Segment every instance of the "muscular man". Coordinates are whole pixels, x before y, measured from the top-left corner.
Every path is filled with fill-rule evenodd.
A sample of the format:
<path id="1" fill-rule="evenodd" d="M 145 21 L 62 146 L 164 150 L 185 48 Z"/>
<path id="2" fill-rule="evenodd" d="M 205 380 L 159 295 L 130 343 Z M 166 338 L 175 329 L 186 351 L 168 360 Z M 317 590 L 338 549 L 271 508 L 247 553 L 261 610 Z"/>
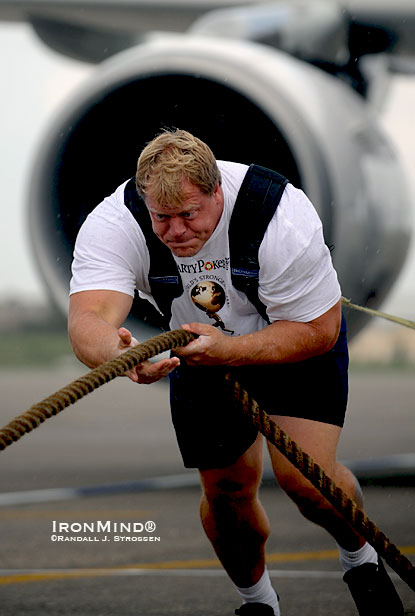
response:
<path id="1" fill-rule="evenodd" d="M 315 209 L 302 191 L 288 183 L 261 242 L 258 255 L 260 266 L 258 296 L 267 312 L 262 316 L 244 293 L 232 286 L 228 230 L 235 201 L 248 169 L 246 165 L 216 160 L 207 145 L 184 130 L 164 131 L 145 147 L 139 158 L 133 196 L 128 191 L 132 181 L 123 183 L 90 214 L 80 231 L 75 248 L 69 319 L 69 334 L 77 357 L 91 368 L 138 344 L 131 332 L 122 325 L 130 311 L 135 290 L 154 304 L 148 243 L 157 235 L 159 248 L 171 250 L 182 285 L 182 292 L 171 301 L 170 329 L 181 327 L 198 335 L 197 339 L 168 358 L 155 363 L 145 362 L 128 373 L 132 381 L 151 384 L 170 373 L 172 417 L 185 466 L 199 468 L 203 491 L 201 513 L 203 527 L 224 567 L 242 597 L 243 605 L 235 612 L 243 616 L 280 615 L 279 600 L 268 575 L 265 559 L 265 544 L 270 531 L 268 519 L 257 495 L 262 473 L 263 440 L 250 423 L 233 406 L 223 381 L 224 372 L 230 369 L 274 419 L 311 456 L 342 489 L 362 507 L 362 498 L 356 480 L 349 470 L 337 462 L 336 453 L 347 402 L 347 346 L 340 304 L 341 292 Z M 325 528 L 337 542 L 345 576 L 361 616 L 404 614 L 401 602 L 374 549 L 348 525 L 311 484 L 270 444 L 268 448 L 278 483 L 294 501 L 306 518 Z M 134 210 L 140 203 L 152 225 L 139 224 Z M 254 224 L 254 219 L 242 221 L 244 225 Z"/>

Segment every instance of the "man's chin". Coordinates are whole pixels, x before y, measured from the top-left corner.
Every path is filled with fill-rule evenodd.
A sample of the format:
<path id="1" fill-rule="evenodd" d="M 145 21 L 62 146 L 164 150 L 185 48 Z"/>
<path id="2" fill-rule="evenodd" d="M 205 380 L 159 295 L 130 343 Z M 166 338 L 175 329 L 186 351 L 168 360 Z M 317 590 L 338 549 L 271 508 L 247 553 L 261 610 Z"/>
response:
<path id="1" fill-rule="evenodd" d="M 183 246 L 177 244 L 173 246 L 170 245 L 169 247 L 171 251 L 175 256 L 180 257 L 191 257 L 196 255 L 199 251 L 201 247 L 193 245 L 188 245 L 184 244 Z"/>

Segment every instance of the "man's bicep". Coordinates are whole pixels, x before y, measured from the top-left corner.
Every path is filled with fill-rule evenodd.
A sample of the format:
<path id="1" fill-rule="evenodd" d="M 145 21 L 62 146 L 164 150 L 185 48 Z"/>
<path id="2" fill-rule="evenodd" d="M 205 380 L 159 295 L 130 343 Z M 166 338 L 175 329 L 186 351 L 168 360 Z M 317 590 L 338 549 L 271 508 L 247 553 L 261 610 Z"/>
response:
<path id="1" fill-rule="evenodd" d="M 89 290 L 73 293 L 70 298 L 69 311 L 69 328 L 85 315 L 95 315 L 115 327 L 120 327 L 125 320 L 129 313 L 132 305 L 133 299 L 130 295 L 117 291 L 107 290 Z"/>

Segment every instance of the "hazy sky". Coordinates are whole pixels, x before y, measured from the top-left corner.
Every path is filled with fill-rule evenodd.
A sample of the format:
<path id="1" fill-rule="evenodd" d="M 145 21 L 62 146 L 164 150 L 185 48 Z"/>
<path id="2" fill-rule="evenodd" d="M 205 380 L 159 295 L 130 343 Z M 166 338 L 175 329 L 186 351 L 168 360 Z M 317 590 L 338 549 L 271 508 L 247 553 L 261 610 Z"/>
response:
<path id="1" fill-rule="evenodd" d="M 29 241 L 29 231 L 26 224 L 27 185 L 36 151 L 50 120 L 68 95 L 95 68 L 66 59 L 51 51 L 41 43 L 26 25 L 0 25 L 0 73 L 1 77 L 0 152 L 0 181 L 2 197 L 0 245 L 0 300 L 16 297 L 40 301 L 47 296 L 32 260 Z M 400 154 L 406 167 L 413 192 L 415 163 L 415 77 L 395 77 L 382 118 L 382 122 Z M 407 264 L 390 297 L 382 308 L 414 319 L 415 313 L 415 245 L 414 241 Z"/>

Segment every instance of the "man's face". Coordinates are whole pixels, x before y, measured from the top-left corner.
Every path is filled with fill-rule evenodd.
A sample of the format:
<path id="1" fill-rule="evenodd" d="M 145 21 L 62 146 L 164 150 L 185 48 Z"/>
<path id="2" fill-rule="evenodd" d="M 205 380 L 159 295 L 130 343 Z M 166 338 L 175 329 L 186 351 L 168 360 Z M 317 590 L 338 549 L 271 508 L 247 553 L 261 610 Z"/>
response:
<path id="1" fill-rule="evenodd" d="M 212 196 L 208 196 L 188 180 L 183 180 L 183 186 L 185 197 L 182 204 L 178 206 L 160 205 L 153 200 L 151 194 L 147 194 L 145 201 L 151 217 L 153 230 L 159 239 L 171 250 L 174 255 L 181 257 L 190 257 L 196 255 L 212 234 L 220 219 L 223 209 L 223 193 L 221 187 L 217 186 Z"/>

